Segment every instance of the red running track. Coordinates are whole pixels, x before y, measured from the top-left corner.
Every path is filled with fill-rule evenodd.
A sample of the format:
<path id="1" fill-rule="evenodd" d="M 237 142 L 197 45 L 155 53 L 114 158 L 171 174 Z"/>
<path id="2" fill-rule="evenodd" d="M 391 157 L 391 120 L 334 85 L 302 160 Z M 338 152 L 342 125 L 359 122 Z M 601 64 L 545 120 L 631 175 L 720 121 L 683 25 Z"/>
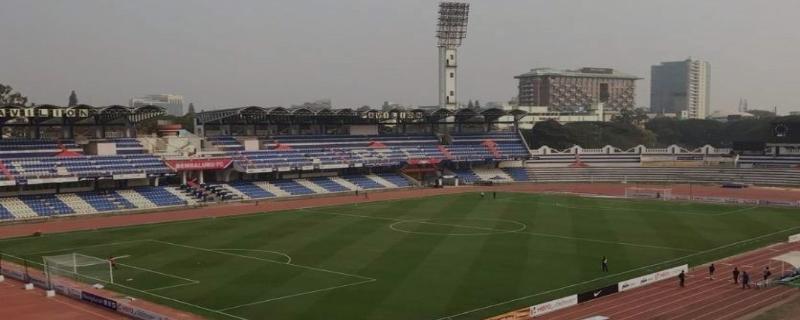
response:
<path id="1" fill-rule="evenodd" d="M 50 298 L 45 297 L 45 291 L 38 289 L 24 291 L 22 282 L 7 279 L 0 283 L 0 300 L 3 304 L 0 308 L 0 319 L 29 320 L 71 320 L 75 319 L 88 320 L 107 320 L 130 319 L 124 316 L 104 309 L 85 304 L 69 298 L 58 295 Z"/>
<path id="2" fill-rule="evenodd" d="M 732 271 L 734 266 L 738 266 L 740 271 L 747 271 L 751 276 L 751 285 L 761 280 L 764 267 L 769 265 L 774 277 L 780 273 L 782 264 L 769 258 L 791 251 L 800 250 L 800 243 L 782 243 L 772 246 L 715 262 L 716 269 L 714 281 L 708 278 L 708 264 L 691 269 L 686 279 L 686 288 L 680 288 L 677 279 L 666 280 L 644 287 L 608 296 L 536 318 L 544 320 L 565 320 L 584 319 L 593 316 L 605 316 L 615 320 L 654 319 L 663 320 L 706 319 L 736 319 L 792 296 L 800 295 L 800 290 L 784 286 L 775 286 L 768 288 L 759 288 L 745 289 L 733 283 Z"/>

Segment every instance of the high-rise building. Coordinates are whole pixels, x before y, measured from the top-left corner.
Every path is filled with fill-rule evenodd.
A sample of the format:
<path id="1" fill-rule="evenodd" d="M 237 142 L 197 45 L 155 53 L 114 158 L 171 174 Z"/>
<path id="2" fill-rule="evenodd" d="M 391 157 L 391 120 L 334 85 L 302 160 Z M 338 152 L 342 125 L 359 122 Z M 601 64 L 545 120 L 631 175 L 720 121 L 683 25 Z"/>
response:
<path id="1" fill-rule="evenodd" d="M 606 110 L 613 111 L 635 107 L 635 81 L 642 78 L 622 73 L 610 68 L 592 68 L 586 67 L 578 70 L 559 70 L 548 68 L 542 68 L 532 69 L 530 72 L 514 77 L 519 80 L 518 87 L 518 102 L 520 106 L 545 106 L 554 111 L 572 111 L 585 110 L 598 103 L 603 103 Z"/>
<path id="2" fill-rule="evenodd" d="M 141 97 L 135 97 L 130 99 L 129 107 L 139 107 L 149 105 L 159 106 L 165 108 L 167 114 L 175 116 L 184 116 L 183 101 L 183 97 L 179 95 L 165 94 L 155 94 L 153 95 L 148 95 Z"/>
<path id="3" fill-rule="evenodd" d="M 697 119 L 704 119 L 710 116 L 710 64 L 705 61 L 695 60 L 690 58 L 683 61 L 663 62 L 659 65 L 651 66 L 651 112 L 660 113 L 673 113 L 686 118 Z"/>

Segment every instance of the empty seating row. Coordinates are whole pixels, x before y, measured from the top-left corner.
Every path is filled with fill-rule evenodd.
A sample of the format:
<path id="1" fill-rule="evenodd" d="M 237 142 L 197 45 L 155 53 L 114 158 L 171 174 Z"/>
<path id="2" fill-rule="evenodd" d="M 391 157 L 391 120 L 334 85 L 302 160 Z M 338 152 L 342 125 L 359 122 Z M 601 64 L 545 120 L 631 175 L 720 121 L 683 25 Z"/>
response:
<path id="1" fill-rule="evenodd" d="M 244 181 L 237 181 L 229 184 L 229 185 L 251 199 L 259 199 L 275 197 L 276 195 L 250 182 Z"/>
<path id="2" fill-rule="evenodd" d="M 504 168 L 503 170 L 515 181 L 520 182 L 528 181 L 529 180 L 526 169 L 525 168 L 517 167 L 512 167 L 508 168 Z"/>
<path id="3" fill-rule="evenodd" d="M 476 181 L 480 180 L 480 178 L 470 169 L 455 169 L 451 172 L 460 179 L 463 183 L 470 184 L 475 182 Z"/>
<path id="4" fill-rule="evenodd" d="M 408 179 L 405 178 L 397 174 L 389 173 L 384 173 L 376 175 L 384 179 L 397 186 L 398 187 L 409 187 L 412 185 L 411 184 Z"/>
<path id="5" fill-rule="evenodd" d="M 362 175 L 351 175 L 349 176 L 343 176 L 343 178 L 357 186 L 363 189 L 380 189 L 385 187 L 374 180 Z"/>
<path id="6" fill-rule="evenodd" d="M 99 212 L 113 211 L 127 209 L 134 209 L 135 207 L 132 203 L 114 191 L 101 191 L 99 192 L 83 192 L 76 194 L 82 199 L 89 204 L 96 210 Z"/>

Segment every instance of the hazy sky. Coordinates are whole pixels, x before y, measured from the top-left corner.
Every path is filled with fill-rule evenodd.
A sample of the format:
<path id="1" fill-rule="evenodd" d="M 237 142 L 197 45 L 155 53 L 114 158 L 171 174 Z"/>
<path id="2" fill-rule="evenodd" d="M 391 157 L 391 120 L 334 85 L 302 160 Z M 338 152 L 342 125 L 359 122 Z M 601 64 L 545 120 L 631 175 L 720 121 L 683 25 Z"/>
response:
<path id="1" fill-rule="evenodd" d="M 153 93 L 179 93 L 202 109 L 250 105 L 273 106 L 329 98 L 338 106 L 380 105 L 385 99 L 402 104 L 435 105 L 437 100 L 437 55 L 434 36 L 437 2 L 428 0 L 233 0 L 225 1 L 173 0 L 0 0 L 0 83 L 10 84 L 39 103 L 66 104 L 70 90 L 76 90 L 81 102 L 94 105 L 125 104 L 131 96 Z M 517 93 L 514 76 L 535 67 L 574 68 L 584 66 L 613 67 L 645 78 L 638 82 L 637 105 L 649 106 L 649 66 L 661 61 L 682 60 L 690 56 L 712 62 L 712 109 L 735 109 L 740 97 L 748 99 L 751 107 L 779 105 L 781 111 L 800 110 L 800 18 L 800 0 L 476 0 L 472 3 L 468 34 L 460 53 L 459 99 L 463 100 L 506 101 Z"/>

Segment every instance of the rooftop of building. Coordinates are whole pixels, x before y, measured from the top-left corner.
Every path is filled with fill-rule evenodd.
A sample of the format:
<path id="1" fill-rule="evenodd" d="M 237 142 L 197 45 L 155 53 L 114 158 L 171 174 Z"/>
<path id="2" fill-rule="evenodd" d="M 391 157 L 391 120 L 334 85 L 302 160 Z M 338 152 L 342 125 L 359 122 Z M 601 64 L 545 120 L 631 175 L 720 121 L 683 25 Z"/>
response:
<path id="1" fill-rule="evenodd" d="M 577 70 L 565 70 L 550 68 L 533 68 L 530 72 L 515 76 L 516 79 L 530 77 L 553 76 L 573 77 L 606 78 L 621 79 L 638 80 L 643 78 L 629 74 L 623 73 L 611 68 L 584 67 Z"/>

